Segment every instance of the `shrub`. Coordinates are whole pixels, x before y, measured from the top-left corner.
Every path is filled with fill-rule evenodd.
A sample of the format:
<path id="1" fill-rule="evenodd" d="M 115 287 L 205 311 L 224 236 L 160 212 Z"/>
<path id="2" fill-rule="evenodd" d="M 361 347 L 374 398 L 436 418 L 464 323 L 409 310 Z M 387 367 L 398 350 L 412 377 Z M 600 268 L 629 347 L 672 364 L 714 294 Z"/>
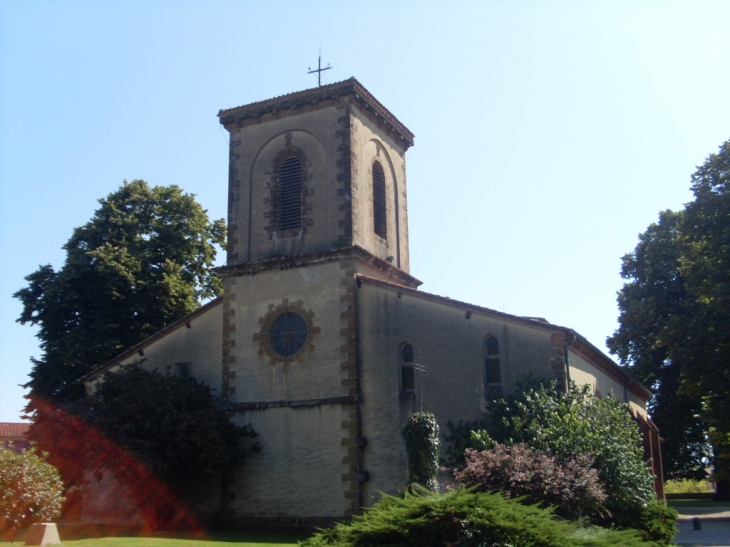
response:
<path id="1" fill-rule="evenodd" d="M 461 487 L 441 495 L 425 491 L 406 493 L 402 499 L 386 495 L 363 515 L 320 532 L 302 543 L 302 547 L 353 547 L 398 546 L 441 547 L 448 545 L 455 547 L 505 546 L 562 547 L 637 547 L 651 545 L 642 541 L 635 532 L 592 528 L 582 529 L 578 524 L 556 519 L 551 510 L 522 504 L 515 500 L 505 499 L 501 494 L 476 492 Z"/>
<path id="2" fill-rule="evenodd" d="M 136 506 L 145 513 L 145 524 L 151 527 L 178 526 L 199 509 L 206 509 L 210 484 L 231 473 L 247 454 L 242 442 L 244 437 L 255 441 L 256 433 L 250 426 L 241 428 L 231 423 L 209 386 L 193 378 L 182 378 L 166 372 L 144 370 L 138 363 L 105 375 L 93 395 L 58 408 L 35 401 L 36 411 L 29 435 L 50 454 L 49 460 L 58 467 L 69 491 L 83 486 L 89 471 L 99 480 L 107 474 L 126 487 Z M 180 507 L 186 507 L 185 520 L 177 515 L 184 513 Z"/>
<path id="3" fill-rule="evenodd" d="M 468 448 L 465 453 L 465 465 L 454 472 L 455 479 L 467 487 L 474 487 L 479 491 L 499 491 L 508 498 L 522 497 L 524 502 L 533 504 L 541 502 L 556 506 L 556 512 L 562 516 L 575 520 L 585 516 L 595 516 L 601 513 L 606 496 L 599 483 L 596 470 L 591 468 L 593 461 L 590 456 L 583 456 L 576 460 L 570 460 L 561 464 L 555 458 L 544 452 L 533 452 L 522 443 L 511 446 L 496 443 L 493 449 L 478 452 Z"/>
<path id="4" fill-rule="evenodd" d="M 642 511 L 655 499 L 652 473 L 643 458 L 643 451 L 638 427 L 629 413 L 626 405 L 620 403 L 613 397 L 599 398 L 592 395 L 588 385 L 578 388 L 573 385 L 568 393 L 557 393 L 554 384 L 531 387 L 508 400 L 494 401 L 489 407 L 497 425 L 492 432 L 497 441 L 509 443 L 523 442 L 531 449 L 552 453 L 562 462 L 577 460 L 587 454 L 594 454 L 594 468 L 607 495 L 606 506 L 618 521 L 628 519 Z"/>
<path id="5" fill-rule="evenodd" d="M 654 541 L 660 545 L 665 546 L 672 545 L 675 536 L 677 532 L 676 523 L 678 519 L 678 515 L 677 511 L 669 507 L 663 502 L 655 500 L 631 518 L 617 524 L 636 529 L 644 539 Z"/>
<path id="6" fill-rule="evenodd" d="M 402 432 L 406 445 L 408 464 L 409 482 L 419 484 L 435 492 L 438 488 L 437 478 L 439 457 L 439 427 L 433 414 L 425 412 L 411 414 L 407 423 L 403 425 Z"/>
<path id="7" fill-rule="evenodd" d="M 35 449 L 31 448 L 19 454 L 7 449 L 0 449 L 0 536 L 10 540 L 18 530 L 39 522 L 52 520 L 59 515 L 63 501 L 63 485 L 57 469 L 45 461 L 47 455 L 39 456 L 35 453 Z"/>
<path id="8" fill-rule="evenodd" d="M 443 463 L 447 466 L 453 468 L 464 466 L 464 454 L 466 450 L 470 448 L 478 450 L 484 450 L 490 448 L 490 446 L 484 446 L 480 443 L 481 439 L 472 437 L 475 431 L 482 431 L 486 436 L 486 423 L 480 420 L 476 421 L 465 421 L 461 419 L 455 425 L 450 419 L 445 426 L 449 433 L 443 433 L 443 438 L 445 446 Z"/>

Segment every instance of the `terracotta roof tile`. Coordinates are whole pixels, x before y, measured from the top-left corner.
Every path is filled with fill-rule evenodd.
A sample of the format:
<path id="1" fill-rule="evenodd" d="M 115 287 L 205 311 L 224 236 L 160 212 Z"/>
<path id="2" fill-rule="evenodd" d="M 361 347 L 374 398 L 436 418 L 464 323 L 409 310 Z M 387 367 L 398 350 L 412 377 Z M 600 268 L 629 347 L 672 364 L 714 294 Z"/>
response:
<path id="1" fill-rule="evenodd" d="M 20 423 L 0 422 L 0 437 L 25 437 L 28 432 L 31 423 Z"/>

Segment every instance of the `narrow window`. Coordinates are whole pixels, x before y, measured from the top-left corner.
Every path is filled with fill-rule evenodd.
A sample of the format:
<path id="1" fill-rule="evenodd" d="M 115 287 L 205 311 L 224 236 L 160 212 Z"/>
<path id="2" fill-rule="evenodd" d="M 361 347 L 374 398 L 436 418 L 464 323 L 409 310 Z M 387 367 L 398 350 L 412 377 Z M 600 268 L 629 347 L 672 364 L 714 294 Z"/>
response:
<path id="1" fill-rule="evenodd" d="M 490 385 L 501 384 L 501 372 L 500 365 L 499 342 L 496 336 L 488 336 L 485 340 L 485 354 L 486 370 L 485 381 L 486 385 Z"/>
<path id="2" fill-rule="evenodd" d="M 180 362 L 175 364 L 175 372 L 177 376 L 183 379 L 186 379 L 190 377 L 190 368 L 191 362 Z"/>
<path id="3" fill-rule="evenodd" d="M 387 237 L 386 206 L 385 175 L 379 162 L 375 162 L 372 169 L 373 173 L 373 200 L 374 222 L 374 232 L 379 236 L 385 239 Z"/>
<path id="4" fill-rule="evenodd" d="M 400 361 L 401 373 L 401 391 L 414 391 L 415 387 L 414 369 L 413 367 L 414 361 L 413 346 L 410 344 L 404 344 L 401 349 Z"/>
<path id="5" fill-rule="evenodd" d="M 297 229 L 301 227 L 302 213 L 302 164 L 300 159 L 295 156 L 289 156 L 282 161 L 279 171 L 279 230 L 286 230 Z"/>

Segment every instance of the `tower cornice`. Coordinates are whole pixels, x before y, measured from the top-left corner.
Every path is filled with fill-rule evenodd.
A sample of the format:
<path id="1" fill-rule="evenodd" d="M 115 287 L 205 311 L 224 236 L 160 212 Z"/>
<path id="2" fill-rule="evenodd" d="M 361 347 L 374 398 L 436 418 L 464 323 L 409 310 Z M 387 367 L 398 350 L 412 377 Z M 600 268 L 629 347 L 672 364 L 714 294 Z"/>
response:
<path id="1" fill-rule="evenodd" d="M 230 131 L 242 126 L 260 122 L 273 117 L 295 114 L 304 108 L 316 109 L 339 103 L 342 98 L 350 98 L 362 112 L 377 124 L 386 126 L 402 147 L 404 151 L 414 144 L 414 134 L 403 124 L 359 82 L 354 78 L 319 87 L 291 93 L 266 100 L 219 111 L 218 116 L 221 124 Z"/>
<path id="2" fill-rule="evenodd" d="M 400 269 L 381 259 L 359 246 L 352 246 L 339 249 L 289 256 L 275 257 L 258 261 L 224 266 L 214 268 L 214 272 L 221 277 L 252 275 L 268 271 L 307 267 L 316 264 L 355 258 L 380 270 L 396 283 L 414 289 L 422 284 L 421 281 Z"/>

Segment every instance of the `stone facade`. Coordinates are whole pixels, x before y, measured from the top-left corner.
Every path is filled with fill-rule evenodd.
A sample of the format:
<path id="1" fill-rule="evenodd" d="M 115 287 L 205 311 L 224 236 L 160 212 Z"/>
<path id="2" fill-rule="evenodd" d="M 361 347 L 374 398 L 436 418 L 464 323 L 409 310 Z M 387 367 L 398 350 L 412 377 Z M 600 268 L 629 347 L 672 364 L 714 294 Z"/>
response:
<path id="1" fill-rule="evenodd" d="M 350 80 L 224 111 L 218 117 L 230 134 L 229 201 L 229 241 L 226 266 L 217 269 L 224 282 L 224 296 L 120 356 L 88 379 L 90 386 L 101 373 L 145 356 L 145 367 L 163 367 L 185 362 L 190 373 L 220 388 L 232 420 L 239 425 L 252 423 L 262 447 L 225 487 L 221 507 L 236 521 L 274 524 L 307 522 L 319 524 L 346 517 L 373 503 L 381 492 L 396 494 L 406 486 L 407 462 L 400 427 L 419 406 L 434 413 L 443 429 L 447 421 L 484 419 L 486 398 L 512 392 L 525 374 L 557 380 L 562 387 L 570 380 L 590 384 L 595 392 L 620 398 L 646 423 L 647 391 L 575 331 L 538 319 L 520 317 L 418 291 L 419 281 L 410 275 L 405 156 L 414 136 L 355 79 Z M 418 390 L 404 376 L 404 346 L 421 351 L 429 372 L 416 378 Z M 373 188 L 375 168 L 382 170 L 382 196 Z M 488 378 L 487 367 L 498 366 L 497 380 Z M 374 228 L 377 215 L 384 215 L 380 230 Z M 489 352 L 485 349 L 488 338 L 496 344 Z"/>

